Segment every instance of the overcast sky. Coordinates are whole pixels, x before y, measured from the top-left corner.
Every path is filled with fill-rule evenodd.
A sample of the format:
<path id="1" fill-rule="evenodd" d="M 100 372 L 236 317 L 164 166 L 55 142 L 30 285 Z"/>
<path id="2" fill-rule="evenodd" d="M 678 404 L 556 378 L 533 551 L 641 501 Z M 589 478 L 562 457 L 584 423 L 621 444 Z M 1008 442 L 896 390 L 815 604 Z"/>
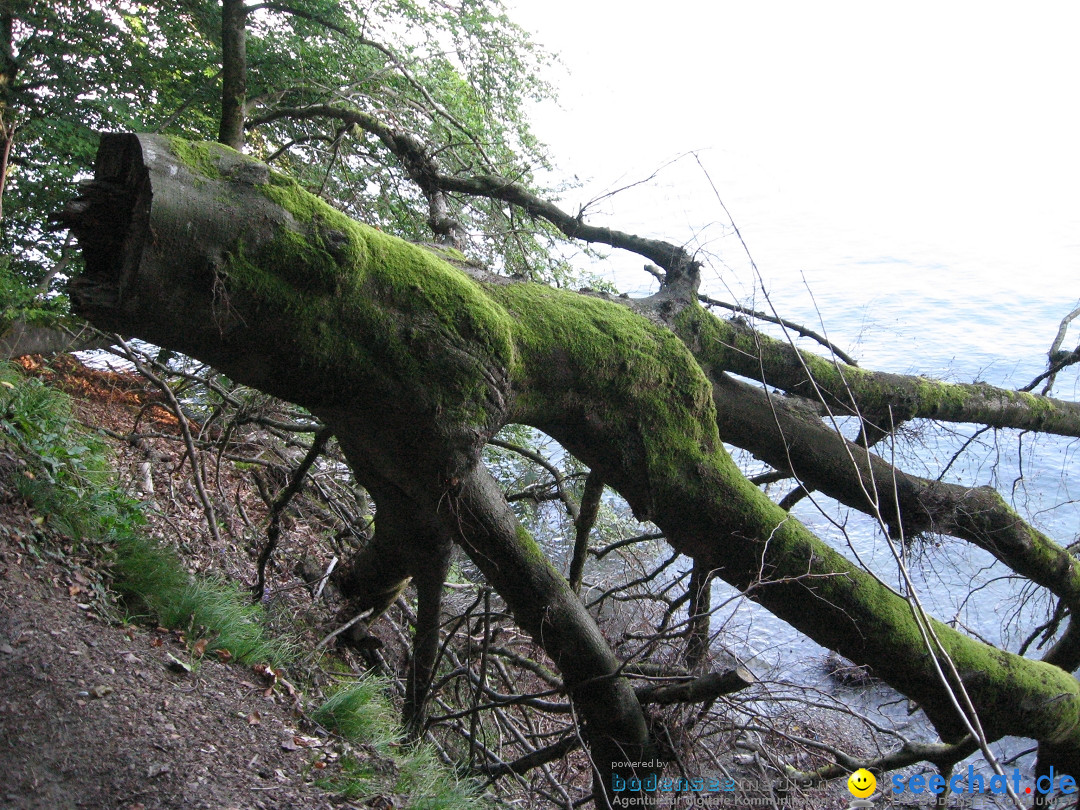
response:
<path id="1" fill-rule="evenodd" d="M 561 106 L 536 110 L 536 126 L 562 168 L 590 184 L 565 199 L 572 208 L 599 192 L 642 177 L 673 158 L 696 149 L 767 279 L 884 258 L 958 270 L 958 278 L 977 273 L 985 284 L 1003 288 L 1021 283 L 1056 288 L 1067 306 L 1076 300 L 1080 267 L 1080 4 L 1062 2 L 997 4 L 958 2 L 789 2 L 672 0 L 646 6 L 600 0 L 513 0 L 513 17 L 562 57 L 563 67 L 551 76 L 560 89 Z M 700 243 L 736 268 L 739 250 L 718 224 L 726 219 L 696 161 L 687 157 L 660 175 L 659 184 L 597 209 L 612 225 Z"/>

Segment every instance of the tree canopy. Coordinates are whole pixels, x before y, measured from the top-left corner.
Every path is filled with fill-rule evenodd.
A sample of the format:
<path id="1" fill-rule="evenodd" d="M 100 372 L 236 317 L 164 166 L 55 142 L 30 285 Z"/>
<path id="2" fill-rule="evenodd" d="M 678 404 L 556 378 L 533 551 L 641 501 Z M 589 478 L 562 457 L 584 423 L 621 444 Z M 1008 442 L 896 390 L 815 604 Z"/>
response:
<path id="1" fill-rule="evenodd" d="M 905 423 L 929 421 L 1080 437 L 1080 404 L 1031 391 L 1080 359 L 1078 352 L 1053 352 L 1046 373 L 1025 392 L 867 370 L 836 351 L 815 354 L 767 333 L 749 311 L 720 318 L 699 291 L 701 260 L 672 241 L 634 235 L 559 208 L 535 179 L 548 158 L 529 130 L 523 102 L 550 93 L 540 77 L 548 58 L 493 2 L 190 2 L 177 5 L 9 4 L 3 15 L 5 65 L 1 123 L 5 144 L 4 239 L 13 278 L 49 297 L 69 276 L 73 311 L 104 330 L 143 339 L 208 363 L 228 378 L 303 406 L 335 440 L 377 509 L 375 535 L 357 548 L 338 579 L 357 608 L 381 610 L 411 576 L 419 594 L 405 718 L 416 734 L 427 732 L 426 705 L 439 669 L 443 586 L 453 545 L 462 548 L 559 672 L 535 662 L 524 668 L 570 700 L 574 730 L 545 748 L 540 734 L 517 747 L 511 764 L 492 756 L 481 771 L 523 773 L 586 741 L 598 807 L 627 798 L 618 784 L 644 784 L 693 747 L 663 734 L 657 704 L 714 706 L 721 695 L 752 680 L 746 671 L 710 672 L 709 581 L 721 578 L 808 636 L 874 673 L 917 703 L 941 738 L 861 759 L 839 754 L 832 764 L 777 773 L 807 783 L 846 774 L 859 764 L 882 770 L 928 760 L 946 774 L 963 758 L 1005 734 L 1035 739 L 1041 770 L 1080 771 L 1080 628 L 1070 618 L 1080 603 L 1080 567 L 1067 538 L 1047 537 L 995 490 L 913 475 L 880 451 Z M 896 552 L 899 572 L 913 537 L 929 532 L 976 545 L 1053 597 L 1057 605 L 1042 631 L 1053 642 L 1039 661 L 992 645 L 926 615 L 911 590 L 892 586 L 812 533 L 788 512 L 799 493 L 774 503 L 762 484 L 786 479 L 874 517 Z M 579 593 L 583 563 L 606 485 L 692 567 L 682 595 L 650 618 L 654 633 L 629 656 L 602 633 Z M 484 462 L 486 447 L 513 426 L 527 426 L 555 439 L 579 473 L 573 488 L 542 458 L 578 531 L 574 562 L 566 573 L 552 566 Z M 634 300 L 610 290 L 570 289 L 573 272 L 558 256 L 565 240 L 634 251 L 662 282 L 656 295 Z M 80 178 L 82 193 L 59 217 L 76 237 L 85 267 L 74 274 L 62 263 L 63 237 L 47 227 Z M 734 463 L 727 447 L 743 448 L 770 468 L 752 481 Z"/>

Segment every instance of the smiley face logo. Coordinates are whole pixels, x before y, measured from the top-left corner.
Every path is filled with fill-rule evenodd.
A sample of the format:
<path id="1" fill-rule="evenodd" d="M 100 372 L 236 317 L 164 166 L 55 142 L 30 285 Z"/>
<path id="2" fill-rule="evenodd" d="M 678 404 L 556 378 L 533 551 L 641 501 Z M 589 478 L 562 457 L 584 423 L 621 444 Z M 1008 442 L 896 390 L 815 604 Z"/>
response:
<path id="1" fill-rule="evenodd" d="M 876 778 L 870 771 L 864 768 L 860 768 L 849 776 L 848 783 L 848 788 L 851 794 L 857 798 L 866 798 L 872 795 L 876 789 Z"/>

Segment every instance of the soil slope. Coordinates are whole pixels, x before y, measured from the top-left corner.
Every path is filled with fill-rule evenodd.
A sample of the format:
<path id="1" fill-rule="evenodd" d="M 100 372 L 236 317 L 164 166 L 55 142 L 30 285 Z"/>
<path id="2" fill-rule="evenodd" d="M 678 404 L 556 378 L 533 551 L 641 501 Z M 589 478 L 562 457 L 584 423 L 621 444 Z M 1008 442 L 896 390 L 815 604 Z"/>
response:
<path id="1" fill-rule="evenodd" d="M 108 621 L 94 613 L 93 574 L 48 548 L 54 540 L 35 530 L 31 514 L 10 499 L 0 511 L 0 759 L 6 772 L 0 788 L 0 806 L 14 808 L 122 808 L 129 810 L 220 808 L 343 808 L 309 783 L 316 751 L 304 744 L 310 740 L 284 689 L 269 692 L 256 671 L 204 659 L 188 674 L 169 655 L 186 662 L 190 655 L 174 634 Z"/>

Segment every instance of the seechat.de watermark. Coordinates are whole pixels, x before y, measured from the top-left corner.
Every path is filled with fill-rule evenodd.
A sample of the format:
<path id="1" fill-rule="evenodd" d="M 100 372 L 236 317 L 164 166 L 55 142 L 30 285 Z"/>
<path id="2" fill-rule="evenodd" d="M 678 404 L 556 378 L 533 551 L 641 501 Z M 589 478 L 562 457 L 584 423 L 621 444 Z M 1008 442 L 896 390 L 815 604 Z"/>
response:
<path id="1" fill-rule="evenodd" d="M 960 772 L 947 778 L 939 774 L 892 775 L 887 786 L 893 795 L 910 794 L 917 797 L 921 795 L 939 796 L 946 792 L 957 796 L 992 795 L 1006 795 L 1011 788 L 1012 792 L 1021 797 L 1034 795 L 1047 796 L 1054 794 L 1067 795 L 1076 793 L 1078 789 L 1076 779 L 1070 775 L 1058 774 L 1051 766 L 1049 774 L 1040 775 L 1029 785 L 1018 768 L 1001 774 L 986 775 L 975 772 L 974 765 L 969 764 L 966 772 Z M 849 775 L 848 788 L 854 798 L 848 810 L 874 806 L 868 799 L 877 791 L 876 776 L 866 769 L 860 769 Z"/>
<path id="2" fill-rule="evenodd" d="M 935 797 L 947 792 L 962 800 L 981 795 L 1005 795 L 1010 791 L 1021 797 L 1077 794 L 1078 790 L 1076 779 L 1070 775 L 1057 773 L 1054 768 L 1028 782 L 1017 767 L 1003 774 L 986 775 L 975 771 L 974 765 L 969 764 L 967 770 L 947 778 L 939 774 L 893 775 L 879 786 L 894 796 L 909 795 L 915 799 Z M 618 807 L 629 807 L 647 803 L 659 806 L 700 807 L 726 806 L 734 801 L 741 806 L 755 805 L 757 797 L 747 791 L 752 785 L 740 784 L 739 780 L 713 775 L 690 778 L 667 778 L 653 773 L 643 779 L 612 776 L 612 804 Z M 853 798 L 847 810 L 858 810 L 875 807 L 871 799 L 878 790 L 879 784 L 874 774 L 862 767 L 848 776 L 847 787 Z M 626 763 L 628 767 L 659 767 L 659 763 Z M 762 806 L 771 806 L 773 799 L 767 794 L 761 796 Z"/>

